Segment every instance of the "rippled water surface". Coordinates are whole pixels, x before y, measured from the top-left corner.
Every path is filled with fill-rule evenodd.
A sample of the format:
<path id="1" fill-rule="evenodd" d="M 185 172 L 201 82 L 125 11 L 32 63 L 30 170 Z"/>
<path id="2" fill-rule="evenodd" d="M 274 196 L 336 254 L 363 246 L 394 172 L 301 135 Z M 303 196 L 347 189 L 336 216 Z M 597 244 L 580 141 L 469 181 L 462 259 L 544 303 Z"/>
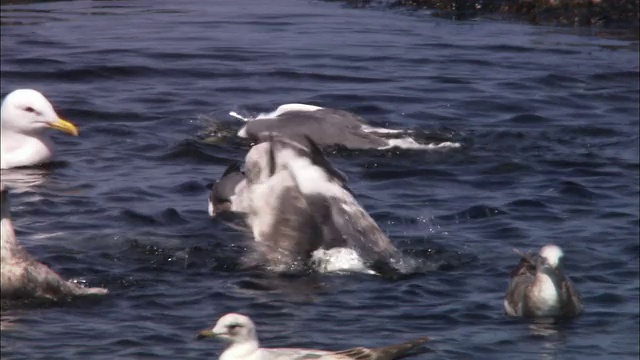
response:
<path id="1" fill-rule="evenodd" d="M 299 0 L 249 1 L 87 1 L 79 0 L 1 6 L 1 96 L 16 88 L 31 87 L 43 91 L 63 116 L 78 124 L 82 136 L 75 138 L 55 134 L 59 161 L 44 169 L 2 171 L 2 180 L 12 186 L 12 209 L 20 241 L 30 252 L 65 276 L 112 291 L 106 298 L 45 307 L 6 310 L 2 315 L 2 358 L 13 359 L 215 358 L 223 345 L 214 341 L 194 341 L 194 334 L 225 312 L 240 311 L 255 318 L 263 344 L 270 346 L 302 346 L 337 349 L 360 345 L 375 346 L 424 335 L 434 336 L 429 352 L 418 359 L 632 359 L 638 357 L 639 297 L 638 258 L 639 197 L 638 43 L 598 37 L 580 30 L 484 20 L 456 22 L 419 13 L 346 8 L 337 3 Z M 315 274 L 286 277 L 238 267 L 248 237 L 243 232 L 207 216 L 205 184 L 220 176 L 228 164 L 243 157 L 249 145 L 231 136 L 241 125 L 228 111 L 258 113 L 288 102 L 302 102 L 354 111 L 376 125 L 419 130 L 424 140 L 450 138 L 464 145 L 460 148 L 425 151 L 334 152 L 329 158 L 348 175 L 356 196 L 398 246 L 425 260 L 421 271 L 401 279 L 387 280 L 372 276 Z M 511 248 L 535 250 L 550 241 L 564 247 L 567 269 L 584 299 L 587 311 L 572 323 L 540 325 L 503 316 L 502 301 L 510 270 L 518 261 Z"/>

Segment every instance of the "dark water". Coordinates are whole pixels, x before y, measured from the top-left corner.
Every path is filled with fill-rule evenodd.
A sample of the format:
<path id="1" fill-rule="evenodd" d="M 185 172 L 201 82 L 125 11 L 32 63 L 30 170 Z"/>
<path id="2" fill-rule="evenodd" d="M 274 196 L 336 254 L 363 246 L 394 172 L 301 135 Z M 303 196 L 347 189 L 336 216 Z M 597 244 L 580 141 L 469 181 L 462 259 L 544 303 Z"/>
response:
<path id="1" fill-rule="evenodd" d="M 193 334 L 227 311 L 243 312 L 255 318 L 264 345 L 339 349 L 357 345 L 374 346 L 429 334 L 435 338 L 425 359 L 629 359 L 638 357 L 639 297 L 638 43 L 600 38 L 582 30 L 490 21 L 454 22 L 419 13 L 344 8 L 335 3 L 288 0 L 266 1 L 76 1 L 2 6 L 1 94 L 26 86 L 43 90 L 62 115 L 81 127 L 78 139 L 56 134 L 60 161 L 47 169 L 2 171 L 2 179 L 13 187 L 12 208 L 20 240 L 29 251 L 67 277 L 110 288 L 111 294 L 101 301 L 82 300 L 61 306 L 10 310 L 2 313 L 2 359 L 82 359 L 215 358 L 221 349 L 219 342 L 196 342 Z M 399 247 L 420 255 L 431 267 L 395 282 L 365 275 L 315 275 L 282 277 L 237 268 L 247 238 L 240 232 L 207 216 L 205 184 L 219 176 L 231 161 L 242 158 L 249 146 L 224 134 L 241 125 L 227 111 L 264 112 L 286 102 L 303 102 L 352 110 L 378 125 L 420 129 L 425 135 L 455 139 L 465 146 L 450 150 L 335 153 L 330 159 L 348 174 L 360 201 Z M 501 306 L 509 272 L 517 260 L 510 249 L 534 250 L 551 241 L 565 248 L 568 271 L 583 296 L 587 311 L 575 321 L 558 325 L 538 325 L 505 317 Z"/>

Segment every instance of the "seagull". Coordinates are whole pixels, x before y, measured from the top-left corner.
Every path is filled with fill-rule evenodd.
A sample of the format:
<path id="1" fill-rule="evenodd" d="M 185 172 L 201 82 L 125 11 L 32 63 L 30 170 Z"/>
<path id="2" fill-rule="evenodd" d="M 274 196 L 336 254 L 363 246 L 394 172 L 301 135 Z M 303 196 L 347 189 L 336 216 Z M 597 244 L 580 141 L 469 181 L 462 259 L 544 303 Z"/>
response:
<path id="1" fill-rule="evenodd" d="M 78 130 L 73 124 L 60 118 L 49 101 L 38 91 L 31 89 L 19 89 L 12 92 L 5 97 L 1 107 L 1 145 L 0 168 L 5 169 L 38 165 L 49 162 L 54 157 L 54 148 L 53 143 L 46 131 L 48 129 L 55 129 L 74 136 L 78 136 Z"/>
<path id="2" fill-rule="evenodd" d="M 538 256 L 534 258 L 528 254 L 523 254 L 516 250 L 521 257 L 520 262 L 511 273 L 511 280 L 504 301 L 505 313 L 510 316 L 535 317 L 575 317 L 583 310 L 579 295 L 572 284 L 569 278 L 563 274 L 563 251 L 557 245 L 549 244 L 540 249 Z"/>
<path id="3" fill-rule="evenodd" d="M 344 110 L 328 108 L 298 103 L 280 105 L 275 111 L 259 115 L 253 119 L 243 117 L 234 112 L 229 113 L 233 116 L 241 119 L 247 123 L 237 133 L 238 137 L 246 138 L 255 143 L 260 141 L 265 134 L 276 132 L 288 138 L 299 141 L 305 136 L 312 138 L 314 142 L 322 146 L 340 145 L 350 149 L 385 149 L 395 146 L 414 148 L 422 147 L 411 138 L 397 139 L 386 139 L 382 136 L 409 134 L 409 131 L 374 127 L 367 125 L 363 119 L 357 115 Z"/>
<path id="4" fill-rule="evenodd" d="M 393 260 L 399 252 L 384 233 L 357 201 L 346 184 L 347 178 L 326 159 L 318 145 L 309 137 L 304 137 L 305 146 L 286 138 L 274 135 L 271 140 L 254 146 L 246 156 L 244 173 L 246 184 L 245 190 L 235 195 L 233 208 L 246 215 L 244 220 L 253 235 L 258 253 L 265 257 L 271 269 L 280 270 L 307 264 L 317 249 L 345 248 L 355 250 L 366 265 L 374 265 L 386 272 L 395 270 L 386 264 Z"/>
<path id="5" fill-rule="evenodd" d="M 56 301 L 76 296 L 93 295 L 103 295 L 108 293 L 108 289 L 100 288 L 86 288 L 74 283 L 65 280 L 47 266 L 37 261 L 18 244 L 11 219 L 9 204 L 8 193 L 3 184 L 0 184 L 1 220 L 0 228 L 1 236 L 1 287 L 0 292 L 2 300 L 35 299 L 47 299 Z"/>
<path id="6" fill-rule="evenodd" d="M 410 351 L 430 340 L 427 336 L 400 344 L 376 348 L 359 347 L 341 351 L 331 351 L 311 349 L 291 348 L 261 348 L 259 342 L 255 326 L 251 319 L 245 315 L 234 313 L 230 313 L 221 317 L 213 327 L 199 332 L 196 338 L 197 340 L 213 337 L 221 339 L 229 344 L 218 360 L 343 360 L 392 360 L 408 356 Z"/>

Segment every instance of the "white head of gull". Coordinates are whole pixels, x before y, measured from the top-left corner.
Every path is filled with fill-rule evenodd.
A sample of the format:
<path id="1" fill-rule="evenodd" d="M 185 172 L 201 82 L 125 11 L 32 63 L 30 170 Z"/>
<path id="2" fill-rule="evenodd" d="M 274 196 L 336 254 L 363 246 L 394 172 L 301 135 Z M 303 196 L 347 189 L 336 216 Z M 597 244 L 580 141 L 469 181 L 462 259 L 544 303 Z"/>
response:
<path id="1" fill-rule="evenodd" d="M 569 278 L 563 273 L 563 251 L 556 245 L 550 244 L 542 247 L 536 257 L 516 251 L 522 258 L 511 274 L 511 280 L 504 301 L 505 313 L 510 316 L 535 317 L 574 317 L 581 313 L 583 308 L 579 295 Z"/>
<path id="2" fill-rule="evenodd" d="M 74 136 L 78 136 L 78 130 L 73 124 L 60 118 L 49 101 L 38 91 L 31 89 L 18 89 L 7 95 L 2 103 L 1 112 L 1 147 L 0 168 L 5 169 L 37 165 L 48 162 L 54 157 L 54 145 L 45 130 L 50 129 L 55 129 Z"/>
<path id="3" fill-rule="evenodd" d="M 307 359 L 330 360 L 392 360 L 406 356 L 413 349 L 430 340 L 425 337 L 399 344 L 372 349 L 361 347 L 336 352 L 323 350 L 296 348 L 261 348 L 253 321 L 245 315 L 234 313 L 223 315 L 212 328 L 198 332 L 197 339 L 203 339 L 213 337 L 220 338 L 229 344 L 218 360 L 296 360 Z"/>
<path id="4" fill-rule="evenodd" d="M 70 297 L 88 295 L 105 295 L 109 290 L 102 288 L 86 288 L 74 283 L 65 280 L 47 266 L 35 260 L 18 244 L 11 219 L 8 193 L 3 184 L 0 184 L 1 220 L 0 226 L 1 240 L 1 284 L 0 292 L 2 300 L 19 300 L 40 299 L 59 300 Z"/>

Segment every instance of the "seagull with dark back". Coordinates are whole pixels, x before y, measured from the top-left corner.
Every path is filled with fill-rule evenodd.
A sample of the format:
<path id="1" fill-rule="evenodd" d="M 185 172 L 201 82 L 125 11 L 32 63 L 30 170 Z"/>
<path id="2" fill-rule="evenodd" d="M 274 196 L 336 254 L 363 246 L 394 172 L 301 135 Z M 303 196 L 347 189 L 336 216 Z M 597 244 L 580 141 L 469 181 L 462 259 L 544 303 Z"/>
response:
<path id="1" fill-rule="evenodd" d="M 520 257 L 520 261 L 510 274 L 511 280 L 504 301 L 504 308 L 507 315 L 511 316 L 534 317 L 574 317 L 581 313 L 583 308 L 580 298 L 569 278 L 565 276 L 563 262 L 564 254 L 558 246 L 550 244 L 541 248 L 538 255 L 525 254 L 515 250 Z"/>
<path id="2" fill-rule="evenodd" d="M 0 198 L 1 206 L 1 271 L 1 289 L 0 293 L 3 300 L 26 300 L 37 299 L 58 300 L 78 296 L 107 294 L 109 290 L 102 288 L 86 288 L 74 283 L 65 280 L 47 266 L 37 261 L 18 244 L 11 219 L 9 204 L 8 193 L 3 184 L 0 184 L 1 192 Z"/>

